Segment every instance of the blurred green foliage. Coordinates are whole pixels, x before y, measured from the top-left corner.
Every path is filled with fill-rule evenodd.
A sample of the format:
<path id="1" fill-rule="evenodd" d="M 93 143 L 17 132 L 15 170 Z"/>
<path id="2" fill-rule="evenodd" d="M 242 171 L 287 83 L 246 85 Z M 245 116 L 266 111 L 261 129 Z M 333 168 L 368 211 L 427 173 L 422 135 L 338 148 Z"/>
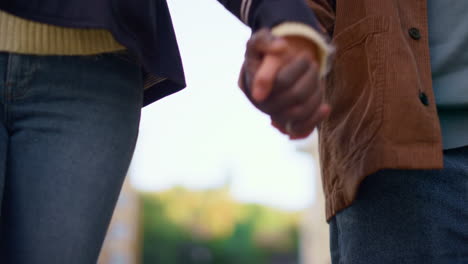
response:
<path id="1" fill-rule="evenodd" d="M 160 193 L 146 193 L 142 194 L 143 208 L 143 264 L 266 264 L 279 263 L 283 264 L 297 263 L 299 213 L 285 212 L 259 205 L 251 204 L 242 204 L 232 199 L 227 188 L 204 191 L 192 191 L 182 188 L 176 188 Z"/>

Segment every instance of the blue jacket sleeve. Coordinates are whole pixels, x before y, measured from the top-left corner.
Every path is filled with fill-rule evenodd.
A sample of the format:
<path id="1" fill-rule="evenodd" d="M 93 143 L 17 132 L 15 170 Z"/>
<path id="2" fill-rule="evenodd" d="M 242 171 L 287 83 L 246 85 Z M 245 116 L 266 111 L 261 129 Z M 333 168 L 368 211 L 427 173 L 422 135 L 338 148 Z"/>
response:
<path id="1" fill-rule="evenodd" d="M 255 31 L 261 28 L 271 28 L 283 22 L 297 22 L 309 25 L 316 29 L 319 29 L 317 19 L 310 7 L 306 4 L 305 0 L 217 0 L 223 5 L 232 13 Z"/>

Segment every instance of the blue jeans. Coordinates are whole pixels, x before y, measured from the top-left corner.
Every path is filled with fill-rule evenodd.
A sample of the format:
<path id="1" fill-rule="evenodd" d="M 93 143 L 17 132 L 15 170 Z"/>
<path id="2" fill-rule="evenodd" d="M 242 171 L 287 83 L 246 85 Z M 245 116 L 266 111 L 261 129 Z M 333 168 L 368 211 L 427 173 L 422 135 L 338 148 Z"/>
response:
<path id="1" fill-rule="evenodd" d="M 441 170 L 387 170 L 381 171 L 369 177 L 362 183 L 356 200 L 352 206 L 337 214 L 330 222 L 331 247 L 332 263 L 337 264 L 407 264 L 449 264 L 468 263 L 468 147 L 444 151 L 444 162 L 445 168 Z"/>
<path id="2" fill-rule="evenodd" d="M 0 53 L 0 191 L 2 199 L 0 231 L 0 264 L 84 264 L 96 262 L 110 219 L 133 153 L 137 137 L 142 101 L 142 80 L 139 66 L 122 58 L 125 54 L 117 53 L 94 56 L 31 56 Z"/>

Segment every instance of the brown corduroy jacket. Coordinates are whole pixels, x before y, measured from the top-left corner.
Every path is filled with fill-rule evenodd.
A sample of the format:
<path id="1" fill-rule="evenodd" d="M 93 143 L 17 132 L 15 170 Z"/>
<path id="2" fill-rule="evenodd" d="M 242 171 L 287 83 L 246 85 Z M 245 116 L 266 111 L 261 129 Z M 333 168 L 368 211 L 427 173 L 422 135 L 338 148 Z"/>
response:
<path id="1" fill-rule="evenodd" d="M 331 70 L 325 81 L 326 98 L 333 108 L 329 118 L 321 124 L 319 131 L 321 161 L 327 213 L 328 219 L 351 204 L 355 198 L 360 184 L 365 177 L 382 169 L 438 169 L 443 167 L 443 157 L 441 133 L 432 86 L 428 36 L 427 0 L 306 0 L 319 19 L 324 33 L 329 35 L 336 50 L 331 63 Z"/>

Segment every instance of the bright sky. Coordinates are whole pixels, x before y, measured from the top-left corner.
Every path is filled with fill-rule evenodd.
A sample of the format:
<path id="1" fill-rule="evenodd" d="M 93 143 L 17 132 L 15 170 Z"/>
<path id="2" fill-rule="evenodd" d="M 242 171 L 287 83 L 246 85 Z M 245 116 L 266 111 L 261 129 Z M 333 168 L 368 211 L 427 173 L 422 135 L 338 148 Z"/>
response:
<path id="1" fill-rule="evenodd" d="M 241 23 L 214 0 L 168 0 L 171 10 L 184 64 L 188 86 L 185 90 L 146 107 L 143 111 L 139 141 L 129 173 L 133 184 L 141 190 L 163 190 L 178 185 L 198 189 L 214 187 L 230 182 L 233 196 L 240 201 L 255 202 L 290 210 L 304 209 L 313 201 L 315 168 L 312 157 L 297 151 L 298 144 L 305 144 L 290 141 L 270 126 L 268 117 L 254 108 L 244 96 L 237 86 L 237 78 L 250 30 Z"/>

